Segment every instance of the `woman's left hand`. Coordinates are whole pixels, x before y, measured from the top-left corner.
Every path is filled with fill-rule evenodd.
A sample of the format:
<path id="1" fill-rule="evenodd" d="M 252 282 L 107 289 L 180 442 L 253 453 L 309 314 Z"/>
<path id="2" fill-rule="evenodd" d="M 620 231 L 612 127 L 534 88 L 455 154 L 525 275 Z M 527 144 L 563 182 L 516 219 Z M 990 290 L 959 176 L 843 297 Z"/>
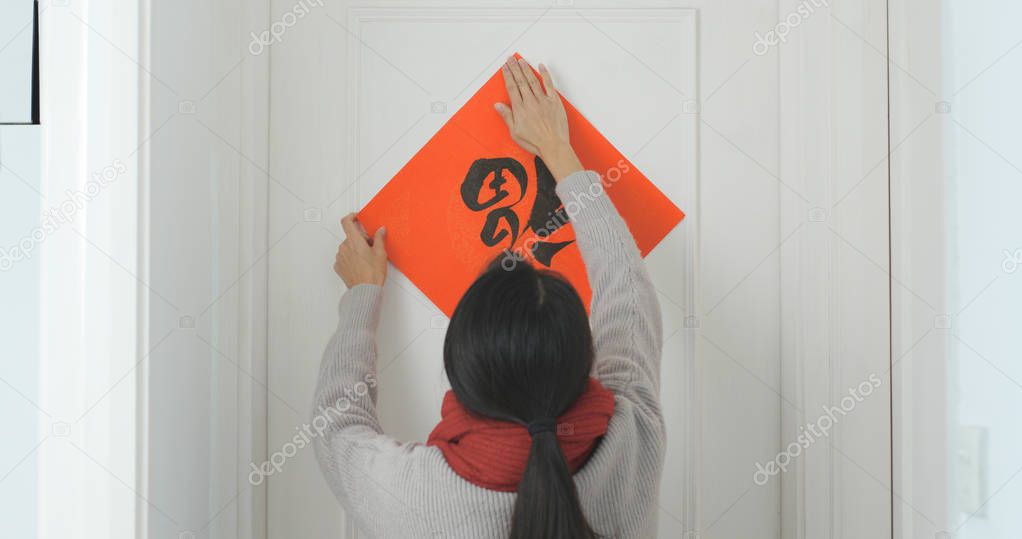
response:
<path id="1" fill-rule="evenodd" d="M 387 269 L 387 254 L 385 248 L 385 227 L 380 227 L 372 238 L 368 236 L 361 224 L 357 222 L 355 214 L 352 213 L 344 217 L 340 222 L 347 238 L 339 245 L 335 259 L 334 270 L 341 278 L 349 289 L 360 284 L 371 284 L 382 286 L 385 281 Z"/>

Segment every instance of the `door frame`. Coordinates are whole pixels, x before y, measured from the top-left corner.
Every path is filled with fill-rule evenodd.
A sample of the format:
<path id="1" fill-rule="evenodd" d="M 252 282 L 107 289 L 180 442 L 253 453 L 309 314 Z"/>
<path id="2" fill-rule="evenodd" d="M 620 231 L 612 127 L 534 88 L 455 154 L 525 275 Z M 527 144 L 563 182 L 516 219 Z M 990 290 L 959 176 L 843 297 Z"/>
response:
<path id="1" fill-rule="evenodd" d="M 219 118 L 225 128 L 238 136 L 229 159 L 236 163 L 237 177 L 225 182 L 215 196 L 224 220 L 211 241 L 218 253 L 223 253 L 224 263 L 211 270 L 217 282 L 234 283 L 209 313 L 212 327 L 218 328 L 209 343 L 214 359 L 234 364 L 221 381 L 237 390 L 212 393 L 209 414 L 238 428 L 215 429 L 210 436 L 211 474 L 207 484 L 210 500 L 228 500 L 227 505 L 208 509 L 215 518 L 233 508 L 235 517 L 207 530 L 211 536 L 266 538 L 266 482 L 254 486 L 249 480 L 250 466 L 267 460 L 267 297 L 268 207 L 270 54 L 255 54 L 249 49 L 252 30 L 268 28 L 271 22 L 270 0 L 234 0 L 211 10 L 212 27 L 225 36 L 239 36 L 236 43 L 225 41 L 224 48 L 211 51 L 209 57 L 196 60 L 196 70 L 212 65 L 216 69 L 229 68 L 222 81 L 235 74 L 241 81 L 233 97 L 238 105 L 237 115 Z M 148 216 L 160 201 L 149 198 L 152 176 L 151 147 L 169 146 L 172 153 L 179 140 L 165 137 L 149 140 L 164 120 L 155 116 L 154 97 L 165 83 L 143 66 L 153 66 L 153 47 L 173 45 L 153 42 L 154 25 L 168 25 L 159 30 L 164 35 L 185 32 L 188 20 L 153 20 L 153 0 L 138 0 L 140 102 L 138 132 L 144 140 L 139 152 L 140 192 L 139 250 L 144 271 L 138 274 L 147 283 L 151 248 L 162 241 L 149 226 Z M 149 442 L 149 415 L 148 388 L 163 381 L 151 377 L 147 362 L 139 362 L 136 380 L 139 427 L 136 434 L 138 469 L 136 483 L 137 538 L 150 536 Z M 149 316 L 152 292 L 140 286 L 139 324 L 143 351 L 166 330 L 154 327 Z M 196 105 L 186 98 L 179 103 L 178 114 L 195 114 L 182 107 Z M 226 84 L 219 91 L 228 92 Z"/>
<path id="2" fill-rule="evenodd" d="M 863 373 L 876 373 L 886 380 L 867 405 L 857 409 L 823 441 L 812 444 L 781 479 L 782 537 L 797 539 L 821 537 L 857 537 L 853 527 L 864 518 L 891 521 L 890 503 L 884 502 L 865 511 L 859 504 L 865 485 L 890 494 L 890 385 L 884 375 L 890 368 L 890 327 L 886 322 L 864 334 L 856 317 L 842 318 L 849 313 L 888 318 L 888 305 L 878 306 L 865 294 L 839 294 L 862 284 L 840 269 L 852 258 L 865 257 L 876 281 L 884 283 L 886 299 L 890 300 L 889 241 L 886 222 L 881 237 L 870 219 L 848 219 L 840 205 L 861 184 L 885 185 L 889 180 L 885 157 L 890 151 L 887 120 L 887 0 L 869 0 L 850 4 L 832 5 L 791 32 L 787 43 L 779 48 L 781 97 L 780 137 L 781 180 L 813 202 L 806 216 L 807 202 L 790 198 L 781 211 L 782 235 L 802 222 L 781 250 L 782 394 L 801 412 L 782 405 L 782 445 L 799 439 L 800 428 L 820 417 L 820 406 L 837 403 L 843 393 L 863 382 Z M 839 152 L 852 152 L 868 164 L 866 176 L 849 190 Z M 846 135 L 847 126 L 856 126 L 863 110 L 883 110 L 881 122 L 867 123 L 860 137 Z M 798 13 L 806 1 L 784 0 L 779 5 L 780 14 Z M 848 450 L 857 438 L 873 441 L 866 451 Z M 890 202 L 873 195 L 873 206 L 890 212 Z M 868 136 L 884 142 L 879 151 L 865 143 Z M 862 349 L 880 353 L 860 356 Z"/>
<path id="3" fill-rule="evenodd" d="M 229 302 L 227 308 L 214 310 L 218 326 L 222 328 L 217 348 L 236 358 L 237 395 L 227 395 L 216 406 L 237 418 L 238 427 L 235 433 L 225 428 L 215 443 L 222 447 L 237 447 L 233 473 L 214 479 L 213 489 L 225 493 L 236 493 L 236 537 L 265 538 L 267 534 L 267 481 L 254 485 L 250 480 L 251 466 L 267 461 L 269 452 L 268 435 L 268 290 L 269 215 L 270 169 L 270 53 L 253 54 L 250 48 L 252 30 L 269 28 L 272 21 L 271 0 L 246 0 L 236 5 L 233 1 L 217 21 L 224 26 L 232 25 L 244 41 L 237 44 L 241 62 L 238 68 L 241 80 L 239 95 L 240 111 L 237 128 L 239 135 L 238 160 L 240 175 L 235 192 L 224 197 L 236 197 L 238 214 L 237 235 L 226 234 L 218 240 L 222 246 L 237 250 L 237 266 L 220 269 L 224 276 L 239 279 L 233 302 Z"/>
<path id="4" fill-rule="evenodd" d="M 946 67 L 948 3 L 920 0 L 889 0 L 890 17 L 889 66 L 891 73 L 891 136 L 895 158 L 891 160 L 890 193 L 892 210 L 891 243 L 892 277 L 892 346 L 895 364 L 892 415 L 892 498 L 894 539 L 921 537 L 944 533 L 950 538 L 955 528 L 953 467 L 956 419 L 954 406 L 955 362 L 953 341 L 942 336 L 951 331 L 953 305 L 959 301 L 953 290 L 953 216 L 948 209 L 953 196 L 951 183 L 943 180 L 954 171 L 951 154 L 953 124 L 942 118 L 956 89 Z M 920 102 L 920 89 L 924 85 L 935 103 Z M 916 283 L 928 283 L 923 301 Z M 929 304 L 924 312 L 919 305 L 924 301 Z M 920 121 L 921 111 L 928 114 Z"/>

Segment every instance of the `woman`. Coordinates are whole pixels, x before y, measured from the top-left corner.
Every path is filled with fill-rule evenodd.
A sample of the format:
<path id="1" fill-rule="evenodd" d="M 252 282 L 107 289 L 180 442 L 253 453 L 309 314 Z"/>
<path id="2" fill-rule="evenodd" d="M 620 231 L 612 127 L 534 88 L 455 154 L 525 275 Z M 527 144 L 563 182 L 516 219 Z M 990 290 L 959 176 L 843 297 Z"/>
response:
<path id="1" fill-rule="evenodd" d="M 523 60 L 509 59 L 502 69 L 511 104 L 495 104 L 516 143 L 543 160 L 558 182 L 556 189 L 561 201 L 579 201 L 570 217 L 592 290 L 591 317 L 573 287 L 557 274 L 541 271 L 507 254 L 488 268 L 462 297 L 451 319 L 444 346 L 444 364 L 452 389 L 443 400 L 442 418 L 426 444 L 398 442 L 382 433 L 375 411 L 375 338 L 387 261 L 382 228 L 370 239 L 351 215 L 342 220 L 347 237 L 338 249 L 335 270 L 349 288 L 340 301 L 340 324 L 325 353 L 315 398 L 318 422 L 329 421 L 315 443 L 317 458 L 333 492 L 362 529 L 378 537 L 552 538 L 655 537 L 659 481 L 666 435 L 659 402 L 661 323 L 657 298 L 631 234 L 604 192 L 598 174 L 584 171 L 569 142 L 566 114 L 547 70 L 540 64 L 541 82 Z"/>

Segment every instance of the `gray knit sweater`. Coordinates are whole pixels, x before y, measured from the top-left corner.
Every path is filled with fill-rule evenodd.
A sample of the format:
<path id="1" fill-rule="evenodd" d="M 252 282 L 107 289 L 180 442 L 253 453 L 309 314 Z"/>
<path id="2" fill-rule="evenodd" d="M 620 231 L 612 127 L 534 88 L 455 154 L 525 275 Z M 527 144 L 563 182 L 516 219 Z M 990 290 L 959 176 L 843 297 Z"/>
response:
<path id="1" fill-rule="evenodd" d="M 596 354 L 593 376 L 615 394 L 615 411 L 606 434 L 589 460 L 574 476 L 585 515 L 595 530 L 605 537 L 649 538 L 656 536 L 658 495 L 665 443 L 665 428 L 660 408 L 659 384 L 662 332 L 658 299 L 633 239 L 595 173 L 582 171 L 562 180 L 556 189 L 571 219 L 593 293 L 590 316 Z M 454 473 L 436 447 L 393 439 L 383 432 L 376 414 L 376 337 L 382 288 L 371 285 L 357 285 L 344 294 L 339 305 L 340 323 L 323 356 L 316 393 L 312 426 L 322 433 L 314 442 L 316 456 L 328 484 L 349 516 L 370 536 L 389 538 L 507 538 L 516 494 L 486 490 L 469 483 Z"/>

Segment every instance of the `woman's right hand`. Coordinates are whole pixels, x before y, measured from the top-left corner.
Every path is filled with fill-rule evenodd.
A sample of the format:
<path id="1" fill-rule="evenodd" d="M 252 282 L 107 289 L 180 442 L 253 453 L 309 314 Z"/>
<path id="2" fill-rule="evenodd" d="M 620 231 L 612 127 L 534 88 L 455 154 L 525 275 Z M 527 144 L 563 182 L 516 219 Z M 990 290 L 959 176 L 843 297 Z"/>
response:
<path id="1" fill-rule="evenodd" d="M 381 226 L 371 238 L 358 221 L 355 213 L 347 215 L 340 221 L 346 236 L 345 240 L 339 245 L 335 258 L 334 270 L 349 289 L 361 284 L 368 284 L 383 286 L 386 278 L 388 257 L 385 247 L 385 228 Z"/>
<path id="2" fill-rule="evenodd" d="M 495 108 L 508 126 L 512 139 L 528 152 L 538 155 L 544 162 L 557 181 L 583 168 L 570 145 L 567 117 L 563 104 L 555 88 L 550 74 L 544 65 L 540 64 L 539 71 L 543 80 L 542 85 L 526 61 L 511 57 L 502 68 L 502 72 L 511 104 L 495 103 Z"/>

